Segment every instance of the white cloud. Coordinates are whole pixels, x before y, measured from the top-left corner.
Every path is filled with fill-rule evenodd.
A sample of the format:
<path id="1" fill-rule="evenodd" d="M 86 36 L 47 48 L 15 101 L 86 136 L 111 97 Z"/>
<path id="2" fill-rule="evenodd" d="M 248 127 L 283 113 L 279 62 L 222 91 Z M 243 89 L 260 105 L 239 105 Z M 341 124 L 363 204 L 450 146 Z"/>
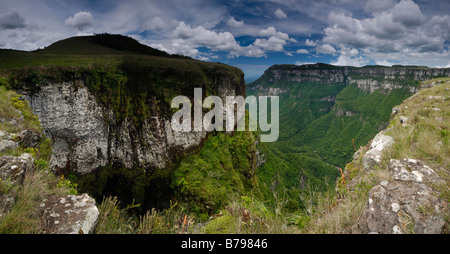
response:
<path id="1" fill-rule="evenodd" d="M 235 28 L 242 27 L 244 25 L 244 21 L 243 20 L 239 21 L 235 20 L 234 17 L 229 17 L 231 18 L 227 21 L 227 25 L 231 27 L 237 27 Z"/>
<path id="2" fill-rule="evenodd" d="M 313 40 L 306 39 L 305 43 L 307 47 L 308 46 L 316 46 L 316 42 L 312 41 Z"/>
<path id="3" fill-rule="evenodd" d="M 218 33 L 214 31 L 203 28 L 205 27 L 199 26 L 192 29 L 190 25 L 183 23 L 185 22 L 180 22 L 176 28 L 174 32 L 175 37 L 181 39 L 185 40 L 189 43 L 195 47 L 207 47 L 214 50 L 231 51 L 235 50 L 240 47 L 232 34 L 228 32 L 222 32 Z"/>
<path id="4" fill-rule="evenodd" d="M 364 6 L 364 9 L 365 11 L 375 13 L 385 11 L 390 9 L 394 6 L 395 2 L 395 0 L 368 0 Z"/>
<path id="5" fill-rule="evenodd" d="M 304 62 L 296 61 L 295 65 L 300 65 L 298 66 L 302 65 L 304 65 L 317 64 L 314 62 Z"/>
<path id="6" fill-rule="evenodd" d="M 279 52 L 283 52 L 284 50 L 284 46 L 289 42 L 287 41 L 296 42 L 294 38 L 289 38 L 289 34 L 277 31 L 276 30 L 273 26 L 263 29 L 259 32 L 259 35 L 264 37 L 268 37 L 268 39 L 263 38 L 263 39 L 259 38 L 255 40 L 256 41 L 252 44 L 266 50 L 270 51 Z"/>
<path id="7" fill-rule="evenodd" d="M 358 50 L 353 48 L 344 48 L 346 47 L 339 49 L 339 56 L 336 61 L 330 63 L 334 65 L 345 66 L 351 66 L 360 67 L 368 64 L 369 60 L 360 55 Z"/>
<path id="8" fill-rule="evenodd" d="M 274 47 L 273 41 L 267 42 L 264 44 L 262 40 L 260 45 L 240 46 L 233 36 L 230 32 L 217 32 L 207 29 L 202 26 L 198 26 L 193 28 L 188 24 L 181 21 L 171 34 L 172 38 L 162 42 L 154 43 L 150 43 L 150 46 L 160 49 L 172 54 L 180 54 L 203 60 L 207 60 L 211 58 L 217 58 L 217 56 L 211 53 L 208 54 L 200 52 L 197 48 L 202 47 L 206 47 L 214 51 L 221 51 L 228 52 L 229 57 L 247 56 L 250 57 L 260 57 L 265 56 L 265 49 L 259 46 L 264 46 L 268 48 Z"/>
<path id="9" fill-rule="evenodd" d="M 393 20 L 395 22 L 399 22 L 406 26 L 406 27 L 413 26 L 417 26 L 423 24 L 426 18 L 423 16 L 419 7 L 417 4 L 410 0 L 400 0 L 402 1 L 397 4 L 396 4 L 392 10 Z"/>
<path id="10" fill-rule="evenodd" d="M 166 23 L 159 17 L 156 17 L 144 23 L 141 28 L 141 31 L 162 31 L 166 29 L 167 27 Z"/>
<path id="11" fill-rule="evenodd" d="M 296 52 L 296 53 L 301 54 L 309 54 L 310 52 L 308 50 L 304 49 L 298 49 Z"/>
<path id="12" fill-rule="evenodd" d="M 377 65 L 387 66 L 391 66 L 395 64 L 391 62 L 390 62 L 385 59 L 380 59 L 382 60 L 376 60 L 375 63 Z"/>
<path id="13" fill-rule="evenodd" d="M 335 48 L 329 44 L 322 44 L 324 45 L 320 45 L 315 47 L 315 51 L 318 53 L 325 54 L 335 54 L 337 52 Z"/>
<path id="14" fill-rule="evenodd" d="M 256 39 L 253 45 L 257 46 L 263 49 L 271 51 L 280 52 L 284 51 L 284 47 L 283 46 L 287 43 L 286 40 L 283 40 L 279 38 L 273 36 L 267 39 Z"/>
<path id="15" fill-rule="evenodd" d="M 215 52 L 221 51 L 228 53 L 228 57 L 237 57 L 241 56 L 254 57 L 262 57 L 266 56 L 266 52 L 283 52 L 289 56 L 293 53 L 285 51 L 284 46 L 291 42 L 297 42 L 286 33 L 278 31 L 273 27 L 269 27 L 265 29 L 261 29 L 258 33 L 259 38 L 256 38 L 252 43 L 247 46 L 241 46 L 230 32 L 217 32 L 202 26 L 192 27 L 181 20 L 174 30 L 168 34 L 168 38 L 164 41 L 155 41 L 148 43 L 153 47 L 160 49 L 172 54 L 180 54 L 199 59 L 199 57 L 213 58 L 217 58 L 217 55 L 203 53 L 198 50 L 199 47 L 205 47 Z M 228 20 L 230 24 L 234 22 L 230 19 Z"/>
<path id="16" fill-rule="evenodd" d="M 428 65 L 428 66 L 445 65 L 444 60 L 448 53 L 446 49 L 445 42 L 450 39 L 450 15 L 445 15 L 441 16 L 435 15 L 428 19 L 422 13 L 418 5 L 410 0 L 403 0 L 391 6 L 388 1 L 379 0 L 386 6 L 375 11 L 374 6 L 368 6 L 372 1 L 367 2 L 366 9 L 372 10 L 372 17 L 359 19 L 342 13 L 331 12 L 329 16 L 329 21 L 331 24 L 324 31 L 323 43 L 332 44 L 338 49 L 339 56 L 335 63 L 342 64 L 351 64 L 357 66 L 366 63 L 367 58 L 376 62 L 385 64 L 392 63 Z M 358 56 L 342 55 L 346 48 L 359 49 Z M 436 57 L 432 62 L 432 56 Z"/>
<path id="17" fill-rule="evenodd" d="M 93 26 L 94 24 L 94 20 L 90 12 L 87 12 L 82 11 L 75 13 L 73 17 L 69 17 L 65 22 L 66 25 L 75 29 L 78 31 L 82 31 Z"/>
<path id="18" fill-rule="evenodd" d="M 287 17 L 286 13 L 284 12 L 283 12 L 279 7 L 274 13 L 277 18 L 280 19 L 286 19 Z"/>

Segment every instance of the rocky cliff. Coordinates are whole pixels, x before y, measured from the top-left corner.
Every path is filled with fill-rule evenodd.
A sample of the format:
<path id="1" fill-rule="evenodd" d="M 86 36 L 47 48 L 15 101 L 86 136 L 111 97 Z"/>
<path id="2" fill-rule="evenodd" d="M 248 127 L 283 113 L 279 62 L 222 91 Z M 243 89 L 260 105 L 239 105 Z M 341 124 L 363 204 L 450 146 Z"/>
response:
<path id="1" fill-rule="evenodd" d="M 119 35 L 100 34 L 100 35 L 75 37 L 57 42 L 42 50 L 34 52 L 21 52 L 0 50 L 0 55 L 5 56 L 6 65 L 0 71 L 0 84 L 23 95 L 22 99 L 27 100 L 42 126 L 44 135 L 50 139 L 52 144 L 52 152 L 48 166 L 58 175 L 75 177 L 78 183 L 78 188 L 100 200 L 105 195 L 117 196 L 125 204 L 135 202 L 146 203 L 149 209 L 157 207 L 160 202 L 167 204 L 174 194 L 171 185 L 171 176 L 175 169 L 184 158 L 201 150 L 211 133 L 206 131 L 176 132 L 171 127 L 171 119 L 176 109 L 171 108 L 171 100 L 178 95 L 187 96 L 193 103 L 194 95 L 194 88 L 202 88 L 202 99 L 211 95 L 216 95 L 224 101 L 226 96 L 245 95 L 244 74 L 240 69 L 223 64 L 198 61 L 182 56 L 170 55 L 141 44 L 131 38 Z M 5 139 L 0 145 L 9 148 L 17 144 Z M 205 114 L 210 109 L 202 109 Z M 34 60 L 28 62 L 27 57 Z"/>
<path id="2" fill-rule="evenodd" d="M 405 82 L 409 83 L 408 89 L 412 92 L 416 92 L 418 82 L 435 77 L 445 77 L 450 76 L 450 68 L 442 69 L 436 68 L 397 66 L 390 67 L 376 66 L 367 66 L 360 68 L 346 66 L 342 67 L 318 63 L 314 64 L 298 66 L 294 65 L 275 65 L 266 70 L 260 79 L 249 86 L 249 91 L 260 91 L 275 95 L 274 91 L 276 90 L 276 95 L 288 92 L 289 89 L 284 86 L 274 88 L 273 84 L 279 84 L 289 82 L 312 82 L 322 84 L 344 83 L 348 85 L 354 84 L 362 90 L 372 93 L 380 88 L 388 92 L 403 87 Z"/>
<path id="3" fill-rule="evenodd" d="M 207 136 L 207 131 L 174 132 L 171 127 L 171 116 L 157 111 L 147 119 L 143 119 L 139 126 L 128 117 L 119 120 L 113 109 L 101 105 L 95 95 L 90 91 L 83 80 L 72 80 L 66 82 L 41 84 L 39 91 L 26 94 L 34 113 L 38 116 L 47 136 L 52 139 L 54 145 L 50 166 L 57 171 L 84 174 L 91 173 L 99 167 L 111 162 L 117 162 L 128 168 L 149 168 L 164 169 L 171 163 L 177 163 L 177 156 L 187 151 L 197 149 Z M 243 75 L 237 78 L 231 75 L 210 75 L 213 80 L 214 93 L 225 101 L 225 96 L 245 95 L 239 87 L 244 87 Z M 149 95 L 152 101 L 164 101 L 165 98 Z M 192 90 L 186 96 L 192 97 L 194 85 L 192 85 Z M 152 107 L 164 107 L 156 103 Z"/>

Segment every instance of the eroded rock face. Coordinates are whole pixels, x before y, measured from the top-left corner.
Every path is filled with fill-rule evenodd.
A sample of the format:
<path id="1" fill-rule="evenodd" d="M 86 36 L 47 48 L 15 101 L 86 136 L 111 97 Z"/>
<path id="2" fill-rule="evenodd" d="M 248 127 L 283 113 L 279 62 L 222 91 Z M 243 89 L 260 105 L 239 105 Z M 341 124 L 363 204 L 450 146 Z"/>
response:
<path id="1" fill-rule="evenodd" d="M 200 145 L 208 135 L 207 131 L 176 132 L 172 130 L 169 117 L 156 114 L 148 119 L 144 120 L 142 125 L 138 128 L 128 118 L 118 123 L 113 113 L 108 109 L 101 106 L 85 86 L 82 80 L 45 85 L 37 92 L 27 97 L 34 112 L 39 118 L 47 136 L 53 140 L 53 152 L 49 166 L 57 171 L 85 174 L 92 172 L 100 166 L 104 166 L 109 162 L 118 162 L 128 168 L 139 167 L 150 167 L 164 169 L 169 163 L 173 163 L 178 153 L 173 151 L 186 151 Z M 217 95 L 225 101 L 226 96 L 245 95 L 245 91 L 241 91 L 236 81 L 220 76 L 215 81 L 215 86 L 217 90 Z"/>
<path id="2" fill-rule="evenodd" d="M 48 234 L 86 234 L 93 233 L 98 219 L 99 212 L 95 204 L 95 200 L 86 194 L 80 195 L 70 195 L 60 196 L 54 195 L 46 197 L 40 205 L 42 212 L 44 229 L 43 233 Z"/>
<path id="3" fill-rule="evenodd" d="M 437 234 L 441 232 L 445 224 L 444 216 L 447 212 L 447 203 L 439 198 L 439 194 L 435 191 L 427 184 L 431 183 L 438 184 L 443 180 L 429 167 L 418 160 L 408 159 L 391 160 L 388 167 L 393 174 L 393 181 L 383 181 L 370 190 L 367 207 L 357 225 L 352 229 L 352 233 L 369 233 L 392 234 L 412 233 L 421 234 Z"/>
<path id="4" fill-rule="evenodd" d="M 264 74 L 265 79 L 273 83 L 283 80 L 290 82 L 314 82 L 322 84 L 339 83 L 343 82 L 348 84 L 355 85 L 360 89 L 372 93 L 381 88 L 384 93 L 388 93 L 395 89 L 404 88 L 408 89 L 411 93 L 415 93 L 418 89 L 414 86 L 406 85 L 404 81 L 407 80 L 422 81 L 431 77 L 450 76 L 450 69 L 441 69 L 425 68 L 421 69 L 413 68 L 410 69 L 406 68 L 358 68 L 343 66 L 344 67 L 329 66 L 321 64 L 310 64 L 301 66 L 291 65 L 275 65 L 266 70 Z M 255 89 L 261 89 L 253 86 L 250 90 Z"/>

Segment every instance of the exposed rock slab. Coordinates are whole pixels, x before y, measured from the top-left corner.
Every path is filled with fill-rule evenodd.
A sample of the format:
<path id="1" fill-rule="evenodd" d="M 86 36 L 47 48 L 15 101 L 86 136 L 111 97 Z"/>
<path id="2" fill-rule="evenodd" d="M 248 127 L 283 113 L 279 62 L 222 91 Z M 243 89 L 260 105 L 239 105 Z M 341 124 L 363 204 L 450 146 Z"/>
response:
<path id="1" fill-rule="evenodd" d="M 382 157 L 384 151 L 391 146 L 394 142 L 393 138 L 389 136 L 383 134 L 383 132 L 379 132 L 373 139 L 369 149 L 365 154 L 362 159 L 364 169 L 368 170 L 373 169 L 376 165 L 380 166 L 381 161 Z"/>
<path id="2" fill-rule="evenodd" d="M 95 204 L 95 200 L 86 194 L 76 195 L 55 196 L 57 195 L 49 196 L 44 199 L 40 206 L 41 206 L 43 214 L 43 221 L 45 229 L 43 233 L 50 234 L 84 234 L 93 233 L 98 219 L 99 211 Z"/>
<path id="3" fill-rule="evenodd" d="M 421 234 L 436 234 L 441 233 L 445 224 L 444 216 L 447 212 L 447 203 L 439 198 L 439 194 L 426 184 L 431 182 L 438 183 L 442 181 L 436 173 L 429 167 L 418 160 L 406 159 L 401 160 L 391 160 L 389 164 L 389 169 L 393 174 L 394 181 L 383 181 L 371 189 L 369 193 L 369 197 L 367 206 L 357 225 L 352 229 L 352 233 L 369 233 L 392 234 L 412 233 Z"/>

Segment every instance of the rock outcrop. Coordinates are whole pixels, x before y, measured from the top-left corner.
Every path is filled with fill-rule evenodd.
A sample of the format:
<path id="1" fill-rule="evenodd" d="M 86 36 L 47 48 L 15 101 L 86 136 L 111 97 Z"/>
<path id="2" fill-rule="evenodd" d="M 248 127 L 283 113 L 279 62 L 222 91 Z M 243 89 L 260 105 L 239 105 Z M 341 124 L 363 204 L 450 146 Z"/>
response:
<path id="1" fill-rule="evenodd" d="M 393 181 L 382 181 L 370 190 L 367 207 L 364 211 L 357 225 L 353 228 L 352 233 L 369 233 L 392 234 L 412 233 L 421 234 L 437 234 L 441 233 L 445 224 L 445 216 L 448 212 L 447 204 L 443 200 L 439 198 L 439 194 L 430 187 L 431 184 L 444 184 L 443 180 L 429 167 L 418 160 L 408 159 L 396 160 L 392 159 L 389 164 L 388 167 L 393 176 Z"/>
<path id="2" fill-rule="evenodd" d="M 12 134 L 8 132 L 0 130 L 0 152 L 4 152 L 5 151 L 14 149 L 18 147 L 20 143 L 14 140 L 16 136 L 15 134 Z"/>
<path id="3" fill-rule="evenodd" d="M 362 161 L 364 169 L 369 170 L 375 167 L 376 166 L 380 166 L 381 162 L 382 156 L 385 150 L 391 146 L 394 142 L 393 138 L 384 134 L 387 131 L 384 131 L 377 134 L 372 141 L 369 149 L 364 155 L 362 158 Z"/>

